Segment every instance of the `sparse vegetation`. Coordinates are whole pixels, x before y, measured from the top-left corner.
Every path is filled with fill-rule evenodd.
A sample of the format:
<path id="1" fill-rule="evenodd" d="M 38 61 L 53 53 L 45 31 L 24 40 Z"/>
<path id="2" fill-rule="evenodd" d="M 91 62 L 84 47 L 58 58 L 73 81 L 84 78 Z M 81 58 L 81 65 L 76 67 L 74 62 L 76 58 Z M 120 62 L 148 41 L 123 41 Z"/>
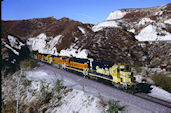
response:
<path id="1" fill-rule="evenodd" d="M 19 64 L 21 64 L 21 68 L 24 68 L 26 70 L 31 70 L 36 67 L 39 66 L 37 62 L 38 61 L 36 61 L 32 59 L 27 59 L 23 61 Z"/>
<path id="2" fill-rule="evenodd" d="M 4 113 L 15 113 L 16 111 L 16 104 L 15 106 L 16 101 L 14 104 L 9 103 L 5 104 L 2 105 L 3 110 L 1 111 Z"/>
<path id="3" fill-rule="evenodd" d="M 30 86 L 32 81 L 31 81 L 27 79 L 25 79 L 24 81 L 23 79 L 22 85 L 26 86 L 24 87 Z"/>
<path id="4" fill-rule="evenodd" d="M 139 66 L 135 66 L 135 69 L 136 73 L 141 73 L 142 72 L 142 68 Z"/>
<path id="5" fill-rule="evenodd" d="M 169 76 L 162 74 L 164 73 L 160 73 L 156 74 L 151 76 L 151 77 L 153 81 L 154 81 L 156 85 L 171 93 L 171 77 L 167 77 Z"/>
<path id="6" fill-rule="evenodd" d="M 99 103 L 100 106 L 105 107 L 107 106 L 105 105 L 107 105 L 103 99 L 103 97 L 101 96 L 98 98 L 100 99 L 98 103 Z"/>
<path id="7" fill-rule="evenodd" d="M 58 79 L 55 83 L 54 90 L 58 92 L 58 93 L 64 88 L 62 80 L 60 80 Z"/>
<path id="8" fill-rule="evenodd" d="M 119 105 L 119 103 L 120 101 L 113 100 L 109 100 L 108 103 L 108 109 L 105 110 L 104 113 L 118 113 L 120 111 L 124 111 L 124 110 L 126 106 L 123 106 Z"/>
<path id="9" fill-rule="evenodd" d="M 46 83 L 41 82 L 40 90 L 41 94 L 41 101 L 45 103 L 48 103 L 49 101 L 52 97 L 52 92 L 49 91 L 49 84 L 44 84 Z"/>

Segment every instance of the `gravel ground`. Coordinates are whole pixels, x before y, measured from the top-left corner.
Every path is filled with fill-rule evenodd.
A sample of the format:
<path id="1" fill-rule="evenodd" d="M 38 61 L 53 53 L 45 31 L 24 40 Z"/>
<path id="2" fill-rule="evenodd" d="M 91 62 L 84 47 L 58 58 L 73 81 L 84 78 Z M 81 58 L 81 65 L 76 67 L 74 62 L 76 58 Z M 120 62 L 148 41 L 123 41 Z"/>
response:
<path id="1" fill-rule="evenodd" d="M 82 77 L 56 68 L 46 64 L 40 63 L 40 67 L 35 70 L 42 70 L 50 72 L 56 74 L 59 78 L 64 80 L 64 84 L 68 87 L 71 87 L 75 89 L 83 90 L 88 93 L 92 94 L 95 96 L 102 96 L 106 102 L 107 101 L 110 99 L 115 99 L 120 101 L 122 105 L 127 105 L 126 109 L 127 108 L 125 112 L 134 113 L 170 113 L 171 109 L 164 106 L 158 105 L 160 104 L 153 103 L 149 101 L 139 98 L 130 94 L 124 92 L 103 84 L 97 82 L 92 80 L 86 79 Z"/>

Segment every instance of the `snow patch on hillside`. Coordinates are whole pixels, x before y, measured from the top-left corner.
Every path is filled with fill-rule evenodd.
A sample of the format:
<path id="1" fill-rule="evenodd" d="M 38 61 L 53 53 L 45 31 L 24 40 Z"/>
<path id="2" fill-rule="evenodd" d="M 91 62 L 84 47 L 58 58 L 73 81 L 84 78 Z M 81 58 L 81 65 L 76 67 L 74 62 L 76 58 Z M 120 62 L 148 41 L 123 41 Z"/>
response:
<path id="1" fill-rule="evenodd" d="M 147 23 L 149 23 L 156 22 L 154 21 L 149 18 L 143 18 L 139 21 L 138 25 L 143 25 Z"/>
<path id="2" fill-rule="evenodd" d="M 129 29 L 131 30 L 127 30 L 130 32 L 135 33 L 135 29 Z"/>
<path id="3" fill-rule="evenodd" d="M 5 44 L 5 48 L 6 47 L 11 50 L 11 51 L 17 55 L 19 55 L 19 52 L 18 52 L 7 44 Z"/>
<path id="4" fill-rule="evenodd" d="M 84 34 L 86 33 L 86 31 L 83 27 L 79 26 L 78 25 L 78 29 Z"/>
<path id="5" fill-rule="evenodd" d="M 9 35 L 8 34 L 8 38 L 10 46 L 16 48 L 17 49 L 21 49 L 22 45 L 23 46 L 25 45 L 16 38 L 16 37 Z"/>
<path id="6" fill-rule="evenodd" d="M 171 19 L 167 19 L 169 20 L 165 20 L 164 23 L 169 24 L 171 24 Z"/>
<path id="7" fill-rule="evenodd" d="M 106 19 L 108 20 L 119 19 L 123 17 L 127 14 L 127 12 L 123 12 L 119 10 L 118 10 L 116 11 L 115 11 L 111 13 L 110 14 L 108 18 Z"/>
<path id="8" fill-rule="evenodd" d="M 92 29 L 95 33 L 96 32 L 103 29 L 103 28 L 110 27 L 118 27 L 118 23 L 114 21 L 104 21 L 106 22 L 102 22 L 98 24 L 97 23 L 94 27 L 93 25 Z"/>
<path id="9" fill-rule="evenodd" d="M 155 15 L 162 15 L 163 13 L 163 11 L 159 10 L 161 11 L 156 12 Z"/>
<path id="10" fill-rule="evenodd" d="M 24 44 L 20 41 L 19 42 L 19 38 L 18 40 L 15 36 L 8 35 L 7 39 L 9 39 L 5 42 L 6 41 L 2 41 L 2 42 L 6 48 L 10 49 L 14 54 L 19 55 L 19 52 L 18 51 L 24 46 L 26 45 Z"/>
<path id="11" fill-rule="evenodd" d="M 83 50 L 79 49 L 78 50 L 73 48 L 73 46 L 71 46 L 71 47 L 64 50 L 61 50 L 60 53 L 57 52 L 56 45 L 60 43 L 62 39 L 63 36 L 61 35 L 59 35 L 53 38 L 52 37 L 48 37 L 43 33 L 34 38 L 29 38 L 27 41 L 27 45 L 31 46 L 31 49 L 35 51 L 38 51 L 39 53 L 48 54 L 56 55 L 65 56 L 71 57 L 71 56 L 79 58 L 87 58 L 88 54 L 88 50 L 84 49 Z M 79 28 L 82 30 L 84 29 Z M 83 31 L 82 31 L 83 33 L 85 32 Z"/>
<path id="12" fill-rule="evenodd" d="M 150 86 L 153 88 L 150 94 L 149 95 L 163 100 L 171 102 L 171 93 L 168 92 L 160 88 L 155 86 Z"/>
<path id="13" fill-rule="evenodd" d="M 74 57 L 79 58 L 87 58 L 88 54 L 88 50 L 84 49 L 83 50 L 79 49 L 79 50 L 71 48 L 69 48 L 71 49 L 61 50 L 59 55 L 62 56 Z"/>
<path id="14" fill-rule="evenodd" d="M 75 112 L 86 113 L 100 113 L 102 112 L 104 108 L 99 104 L 100 99 L 84 92 L 84 91 L 74 89 L 66 95 L 62 97 L 61 102 L 62 103 L 60 106 L 54 107 L 48 107 L 47 111 L 45 112 L 56 113 L 71 113 Z M 40 93 L 41 80 L 42 81 L 46 83 L 49 84 L 50 88 L 53 87 L 53 82 L 54 84 L 57 79 L 61 79 L 60 76 L 61 75 L 56 75 L 50 72 L 42 71 L 43 70 L 39 71 L 31 71 L 27 72 L 27 79 L 32 81 L 32 83 L 30 87 L 31 89 L 29 90 L 37 91 L 37 93 Z M 31 101 L 33 97 L 28 94 L 25 100 L 26 102 L 27 103 Z M 57 100 L 54 100 L 50 102 L 54 102 Z M 66 78 L 65 81 L 67 81 Z M 51 98 L 54 99 L 56 98 Z M 54 104 L 56 103 L 51 103 Z M 70 80 L 69 82 L 71 82 Z M 67 84 L 66 82 L 65 84 Z"/>
<path id="15" fill-rule="evenodd" d="M 152 25 L 148 25 L 148 26 L 142 29 L 140 33 L 136 36 L 134 37 L 140 41 L 150 41 L 165 40 L 171 40 L 171 34 L 167 32 L 165 32 L 165 36 L 158 36 L 157 34 L 157 30 L 156 32 L 157 27 Z"/>
<path id="16" fill-rule="evenodd" d="M 34 38 L 32 38 L 29 40 L 28 40 L 27 44 L 31 44 L 32 46 L 32 50 L 37 51 L 40 53 L 49 54 L 59 55 L 58 54 L 57 50 L 55 46 L 55 45 L 59 43 L 61 41 L 62 35 L 59 35 L 55 37 L 51 39 L 50 37 L 49 38 L 43 33 Z M 50 39 L 52 40 L 48 40 L 50 41 L 47 40 Z"/>
<path id="17" fill-rule="evenodd" d="M 52 113 L 78 113 L 76 112 L 81 113 L 101 113 L 103 111 L 102 107 L 100 107 L 98 108 L 99 105 L 98 104 L 99 99 L 94 97 L 90 95 L 85 94 L 83 91 L 75 90 L 73 90 L 73 91 L 69 93 L 66 97 L 63 98 L 63 102 L 64 102 L 60 107 L 60 108 L 57 107 L 51 110 L 52 109 L 48 110 L 48 111 Z"/>
<path id="18" fill-rule="evenodd" d="M 46 40 L 47 38 L 45 34 L 43 33 L 39 35 L 35 38 L 34 39 L 32 45 L 32 50 L 36 51 L 37 50 L 39 51 L 37 52 L 44 53 L 44 49 L 46 45 Z"/>

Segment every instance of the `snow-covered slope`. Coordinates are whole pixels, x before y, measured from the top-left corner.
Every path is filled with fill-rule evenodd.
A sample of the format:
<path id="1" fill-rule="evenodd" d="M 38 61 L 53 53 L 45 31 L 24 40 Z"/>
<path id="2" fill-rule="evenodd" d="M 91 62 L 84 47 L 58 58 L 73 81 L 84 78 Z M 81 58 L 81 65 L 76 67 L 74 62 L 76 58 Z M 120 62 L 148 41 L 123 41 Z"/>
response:
<path id="1" fill-rule="evenodd" d="M 139 34 L 135 36 L 137 40 L 138 39 L 140 41 L 151 41 L 166 40 L 171 40 L 171 33 L 164 31 L 162 31 L 162 29 L 159 25 L 158 27 L 150 24 L 149 25 L 142 29 Z M 157 35 L 160 33 L 162 34 L 162 32 L 164 36 Z M 159 30 L 158 32 L 156 31 Z"/>
<path id="2" fill-rule="evenodd" d="M 9 105 L 11 101 L 15 101 L 17 97 L 18 99 L 19 97 L 19 103 L 20 103 L 19 107 L 19 111 L 33 113 L 33 111 L 37 113 L 42 113 L 40 112 L 49 113 L 74 113 L 78 112 L 83 113 L 100 113 L 105 109 L 100 103 L 101 99 L 85 92 L 84 91 L 71 88 L 66 88 L 62 90 L 59 92 L 52 90 L 55 85 L 55 82 L 59 79 L 61 75 L 56 75 L 51 72 L 44 71 L 40 70 L 39 70 L 32 71 L 26 72 L 24 76 L 21 72 L 19 72 L 13 75 L 8 77 L 3 80 L 2 89 L 3 94 L 2 95 L 2 100 L 4 104 Z M 49 102 L 45 103 L 42 99 L 42 94 L 41 90 L 42 88 L 42 84 L 45 86 L 49 86 L 47 87 L 46 87 L 48 92 L 52 92 L 53 94 L 50 99 Z M 17 82 L 19 80 L 18 88 L 18 92 L 18 96 L 16 92 L 17 88 Z M 30 81 L 30 84 L 24 84 L 28 81 Z M 22 74 L 22 76 L 21 77 L 18 75 Z M 73 81 L 69 81 L 70 84 Z"/>
<path id="3" fill-rule="evenodd" d="M 110 14 L 107 19 L 108 20 L 120 19 L 125 16 L 125 14 L 128 12 L 123 12 L 120 10 L 116 10 L 118 11 L 115 11 L 111 13 Z"/>
<path id="4" fill-rule="evenodd" d="M 122 9 L 115 11 L 111 13 L 110 14 L 106 20 L 106 21 L 99 23 L 93 27 L 93 31 L 98 31 L 104 28 L 109 27 L 121 27 L 128 30 L 129 31 L 134 33 L 137 40 L 138 39 L 140 41 L 147 41 L 166 40 L 171 40 L 171 17 L 171 11 L 170 13 L 171 8 L 171 4 L 168 4 L 168 5 L 156 7 L 149 8 L 135 9 Z"/>
<path id="5" fill-rule="evenodd" d="M 19 55 L 19 52 L 23 46 L 25 46 L 25 44 L 23 44 L 20 40 L 19 42 L 19 38 L 18 40 L 15 36 L 9 35 L 8 34 L 7 41 L 2 41 L 3 45 L 7 48 L 11 50 L 14 54 Z"/>
<path id="6" fill-rule="evenodd" d="M 118 23 L 114 21 L 104 21 L 106 22 L 102 22 L 92 27 L 92 30 L 95 32 L 103 29 L 104 28 L 114 27 L 118 27 L 117 23 L 118 25 Z"/>
<path id="7" fill-rule="evenodd" d="M 69 48 L 60 50 L 60 52 L 57 51 L 56 45 L 60 44 L 63 37 L 62 35 L 59 35 L 53 38 L 54 37 L 49 37 L 47 36 L 43 33 L 41 34 L 36 37 L 32 38 L 28 38 L 27 42 L 26 42 L 30 47 L 33 51 L 38 51 L 39 53 L 48 54 L 58 55 L 63 56 L 67 56 L 71 57 L 71 56 L 79 58 L 87 58 L 88 54 L 88 50 L 84 49 L 83 50 L 79 49 L 77 49 L 73 48 L 73 46 L 72 44 Z"/>
<path id="8" fill-rule="evenodd" d="M 2 39 L 2 54 L 1 52 L 2 56 L 2 72 L 3 76 L 5 73 L 5 75 L 9 73 L 10 72 L 15 72 L 15 71 L 18 67 L 19 66 L 18 63 L 22 60 L 28 57 L 30 52 L 26 44 L 23 43 L 25 42 L 23 42 L 17 37 L 12 35 L 8 35 L 6 40 L 4 39 Z"/>
<path id="9" fill-rule="evenodd" d="M 150 94 L 148 95 L 155 97 L 166 101 L 171 102 L 171 93 L 168 92 L 158 87 L 154 86 L 151 87 L 153 88 Z"/>

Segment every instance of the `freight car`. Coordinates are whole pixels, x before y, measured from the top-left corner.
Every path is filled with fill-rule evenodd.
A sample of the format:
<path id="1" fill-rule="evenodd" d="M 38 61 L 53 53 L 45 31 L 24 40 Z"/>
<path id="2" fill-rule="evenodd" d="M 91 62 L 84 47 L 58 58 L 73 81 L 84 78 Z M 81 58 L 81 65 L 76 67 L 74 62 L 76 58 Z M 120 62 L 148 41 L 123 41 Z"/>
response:
<path id="1" fill-rule="evenodd" d="M 34 58 L 46 63 L 51 64 L 68 71 L 75 72 L 84 76 L 84 77 L 88 77 L 92 79 L 101 80 L 101 81 L 106 83 L 106 82 L 111 84 L 118 88 L 122 89 L 131 90 L 134 92 L 142 92 L 146 93 L 150 92 L 151 89 L 149 84 L 143 83 L 138 83 L 135 79 L 132 72 L 131 71 L 131 67 L 128 65 L 120 63 L 117 64 L 112 62 L 102 60 L 98 60 L 90 58 L 86 59 L 72 57 L 62 56 L 58 56 L 47 54 L 42 54 L 37 52 L 33 52 L 33 56 Z"/>

